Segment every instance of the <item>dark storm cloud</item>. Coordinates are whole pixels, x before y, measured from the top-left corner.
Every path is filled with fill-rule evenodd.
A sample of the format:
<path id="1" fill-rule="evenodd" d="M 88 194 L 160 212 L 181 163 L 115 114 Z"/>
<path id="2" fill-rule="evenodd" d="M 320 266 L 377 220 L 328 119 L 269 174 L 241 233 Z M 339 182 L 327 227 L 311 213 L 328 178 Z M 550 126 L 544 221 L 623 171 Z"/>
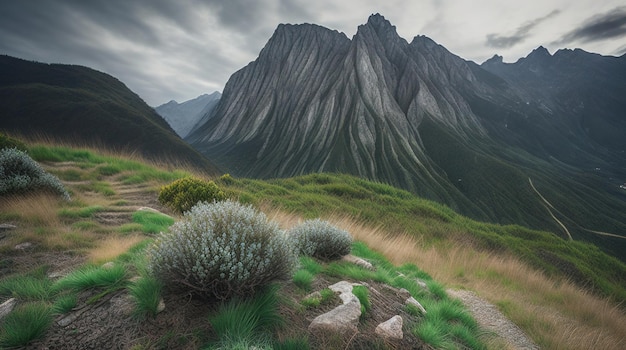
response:
<path id="1" fill-rule="evenodd" d="M 496 48 L 509 48 L 525 40 L 528 36 L 532 29 L 544 21 L 560 13 L 560 10 L 554 10 L 547 15 L 525 23 L 522 26 L 518 27 L 514 34 L 509 36 L 506 36 L 494 33 L 488 34 L 486 37 L 486 46 Z"/>
<path id="2" fill-rule="evenodd" d="M 579 41 L 584 43 L 598 41 L 626 36 L 626 6 L 620 6 L 606 13 L 593 16 L 582 23 L 581 27 L 574 30 L 568 33 L 554 44 L 564 44 L 576 41 Z"/>

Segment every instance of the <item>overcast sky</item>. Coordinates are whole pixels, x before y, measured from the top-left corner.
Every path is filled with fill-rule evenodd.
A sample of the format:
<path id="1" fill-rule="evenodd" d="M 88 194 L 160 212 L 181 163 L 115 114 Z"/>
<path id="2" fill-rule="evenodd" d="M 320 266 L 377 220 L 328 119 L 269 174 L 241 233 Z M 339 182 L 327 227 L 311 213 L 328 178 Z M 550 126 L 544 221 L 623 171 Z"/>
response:
<path id="1" fill-rule="evenodd" d="M 396 27 L 399 34 L 409 42 L 417 35 L 426 35 L 460 57 L 480 63 L 497 53 L 504 56 L 504 62 L 514 62 L 542 44 L 552 53 L 560 48 L 580 48 L 605 55 L 619 56 L 626 52 L 626 5 L 624 0 L 535 0 L 513 1 L 490 0 L 270 0 L 42 0 L 0 0 L 0 53 L 40 62 L 84 65 L 113 75 L 142 97 L 149 105 L 156 106 L 173 99 L 182 102 L 202 94 L 221 90 L 232 73 L 252 62 L 280 23 L 313 23 L 343 32 L 351 38 L 360 24 L 364 24 L 372 13 L 380 13 Z"/>

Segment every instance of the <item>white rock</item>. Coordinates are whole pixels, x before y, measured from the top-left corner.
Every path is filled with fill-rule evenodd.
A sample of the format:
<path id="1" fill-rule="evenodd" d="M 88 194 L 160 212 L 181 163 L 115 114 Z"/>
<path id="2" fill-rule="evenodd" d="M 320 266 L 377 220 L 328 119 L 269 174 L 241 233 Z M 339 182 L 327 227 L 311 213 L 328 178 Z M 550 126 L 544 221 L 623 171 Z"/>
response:
<path id="1" fill-rule="evenodd" d="M 9 314 L 13 309 L 17 303 L 17 300 L 14 298 L 10 298 L 0 305 L 0 320 L 1 320 Z"/>
<path id="2" fill-rule="evenodd" d="M 25 250 L 29 249 L 33 247 L 33 244 L 29 242 L 26 242 L 19 244 L 14 247 L 14 249 L 19 250 Z"/>
<path id="3" fill-rule="evenodd" d="M 424 314 L 426 314 L 426 310 L 424 308 L 414 297 L 409 297 L 411 298 L 406 299 L 405 304 L 408 305 L 412 305 L 416 307 Z"/>
<path id="4" fill-rule="evenodd" d="M 328 330 L 342 333 L 345 332 L 358 332 L 357 327 L 361 313 L 361 305 L 359 300 L 352 292 L 352 286 L 361 284 L 339 281 L 328 288 L 339 294 L 343 304 L 330 311 L 315 318 L 309 326 L 309 330 Z"/>
<path id="5" fill-rule="evenodd" d="M 112 269 L 115 265 L 114 262 L 106 262 L 108 263 L 104 263 L 101 267 L 104 269 L 108 270 Z"/>
<path id="6" fill-rule="evenodd" d="M 350 255 L 343 256 L 342 260 L 370 270 L 375 270 L 374 266 L 369 262 L 359 257 L 350 254 Z"/>
<path id="7" fill-rule="evenodd" d="M 161 298 L 159 301 L 159 303 L 157 307 L 157 314 L 165 310 L 166 307 L 163 299 Z"/>
<path id="8" fill-rule="evenodd" d="M 403 339 L 403 333 L 402 329 L 403 325 L 403 320 L 401 316 L 397 315 L 390 319 L 378 325 L 375 330 L 375 333 L 382 336 L 382 337 L 394 339 Z"/>

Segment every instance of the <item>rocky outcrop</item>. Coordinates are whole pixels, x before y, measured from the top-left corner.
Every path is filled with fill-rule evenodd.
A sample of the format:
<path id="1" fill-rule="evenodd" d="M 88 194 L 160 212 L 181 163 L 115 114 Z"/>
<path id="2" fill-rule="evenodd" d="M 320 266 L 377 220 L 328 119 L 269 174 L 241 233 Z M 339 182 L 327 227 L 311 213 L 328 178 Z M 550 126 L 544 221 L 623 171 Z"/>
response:
<path id="1" fill-rule="evenodd" d="M 319 316 L 314 319 L 309 326 L 309 331 L 329 331 L 343 333 L 347 332 L 356 333 L 361 313 L 361 305 L 358 298 L 352 292 L 353 283 L 342 281 L 328 287 L 335 292 L 338 293 L 343 303 L 339 306 L 330 311 Z"/>
<path id="2" fill-rule="evenodd" d="M 342 33 L 311 24 L 279 25 L 257 59 L 231 76 L 215 109 L 185 139 L 224 170 L 236 176 L 260 178 L 288 177 L 316 172 L 345 173 L 390 184 L 440 202 L 472 218 L 560 232 L 561 228 L 550 216 L 528 184 L 528 177 L 554 192 L 552 206 L 567 209 L 569 218 L 576 218 L 576 226 L 612 233 L 626 233 L 626 205 L 618 192 L 609 190 L 597 194 L 597 189 L 609 187 L 607 181 L 626 178 L 626 125 L 623 117 L 626 71 L 626 57 L 604 57 L 575 50 L 563 50 L 552 56 L 542 47 L 514 66 L 504 63 L 498 55 L 481 66 L 460 58 L 426 36 L 416 36 L 410 43 L 398 36 L 394 26 L 379 15 L 372 15 L 351 39 Z M 626 251 L 626 243 L 618 239 L 602 238 L 608 240 L 604 248 Z M 596 237 L 581 228 L 574 235 L 597 242 Z M 585 173 L 594 168 L 602 169 L 604 177 L 589 177 Z"/>

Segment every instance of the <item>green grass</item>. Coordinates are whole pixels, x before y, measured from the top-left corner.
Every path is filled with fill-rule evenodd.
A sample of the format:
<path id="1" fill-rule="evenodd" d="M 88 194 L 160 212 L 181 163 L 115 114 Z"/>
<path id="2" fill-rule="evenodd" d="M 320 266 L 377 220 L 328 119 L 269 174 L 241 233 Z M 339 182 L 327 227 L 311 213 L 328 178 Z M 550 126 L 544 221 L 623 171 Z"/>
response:
<path id="1" fill-rule="evenodd" d="M 241 201 L 253 204 L 268 203 L 289 212 L 293 212 L 307 218 L 316 218 L 340 213 L 389 232 L 408 233 L 420 238 L 425 245 L 448 245 L 452 242 L 470 242 L 476 249 L 492 252 L 510 253 L 551 276 L 557 276 L 570 279 L 586 289 L 590 288 L 596 293 L 619 300 L 626 300 L 626 264 L 607 254 L 592 244 L 580 241 L 568 242 L 553 233 L 529 229 L 518 225 L 501 225 L 476 221 L 460 215 L 444 205 L 420 198 L 408 192 L 383 184 L 372 182 L 347 175 L 335 174 L 312 174 L 286 179 L 258 180 L 233 178 L 217 183 L 232 197 L 238 197 Z"/>
<path id="2" fill-rule="evenodd" d="M 96 213 L 104 210 L 103 206 L 94 205 L 96 206 L 80 207 L 75 209 L 65 208 L 60 209 L 58 214 L 61 218 L 74 219 L 86 218 L 90 218 Z"/>
<path id="3" fill-rule="evenodd" d="M 59 146 L 45 146 L 38 145 L 29 147 L 29 153 L 34 160 L 39 161 L 68 162 L 80 163 L 81 168 L 86 169 L 91 169 L 96 168 L 97 173 L 101 176 L 108 176 L 117 175 L 127 171 L 129 174 L 121 176 L 121 180 L 126 184 L 136 184 L 148 182 L 154 180 L 165 182 L 172 181 L 191 175 L 189 172 L 181 170 L 168 171 L 159 169 L 141 162 L 112 156 L 105 156 L 97 154 L 90 150 Z"/>
<path id="4" fill-rule="evenodd" d="M 316 308 L 320 306 L 320 305 L 324 305 L 332 301 L 336 297 L 335 292 L 329 288 L 325 288 L 321 290 L 320 289 L 319 294 L 316 293 L 308 297 L 302 299 L 300 303 L 306 308 Z"/>
<path id="5" fill-rule="evenodd" d="M 52 289 L 56 291 L 67 290 L 72 290 L 77 291 L 95 288 L 115 289 L 123 286 L 126 280 L 127 276 L 125 268 L 117 263 L 111 268 L 106 268 L 94 266 L 86 266 L 74 271 L 68 275 L 55 282 Z"/>
<path id="6" fill-rule="evenodd" d="M 300 268 L 305 270 L 309 272 L 313 275 L 320 273 L 323 269 L 322 265 L 315 260 L 314 258 L 306 256 L 301 256 L 300 259 Z"/>
<path id="7" fill-rule="evenodd" d="M 245 300 L 234 299 L 219 306 L 216 314 L 210 317 L 210 322 L 218 338 L 212 345 L 223 348 L 236 347 L 236 344 L 252 344 L 267 343 L 267 333 L 283 325 L 284 321 L 278 312 L 278 303 L 279 299 L 276 294 L 277 288 L 270 288 L 264 292 L 260 293 L 251 299 Z"/>
<path id="8" fill-rule="evenodd" d="M 162 289 L 162 285 L 156 278 L 149 276 L 144 276 L 128 286 L 130 294 L 135 302 L 135 316 L 141 318 L 146 316 L 155 317 L 158 311 L 158 306 L 161 299 Z"/>
<path id="9" fill-rule="evenodd" d="M 302 269 L 297 271 L 293 275 L 292 279 L 295 285 L 299 288 L 305 291 L 310 291 L 313 280 L 314 280 L 315 276 L 307 270 Z"/>
<path id="10" fill-rule="evenodd" d="M 67 313 L 73 309 L 77 304 L 77 296 L 74 294 L 67 294 L 57 297 L 57 298 L 52 306 L 52 312 L 59 314 L 63 314 Z"/>
<path id="11" fill-rule="evenodd" d="M 13 297 L 21 301 L 46 301 L 51 300 L 54 296 L 52 289 L 52 283 L 46 276 L 35 272 L 35 273 L 16 275 L 0 280 L 0 295 L 8 298 Z"/>
<path id="12" fill-rule="evenodd" d="M 52 312 L 49 306 L 43 302 L 30 302 L 25 304 L 19 305 L 7 316 L 0 325 L 0 347 L 13 347 L 25 345 L 29 342 L 42 336 L 45 332 L 52 322 Z"/>
<path id="13" fill-rule="evenodd" d="M 369 292 L 367 287 L 360 285 L 362 286 L 354 286 L 352 289 L 352 293 L 359 299 L 361 307 L 361 316 L 362 318 L 367 316 L 367 315 L 371 309 L 371 304 L 369 298 Z"/>
<path id="14" fill-rule="evenodd" d="M 167 231 L 169 227 L 173 224 L 175 220 L 171 217 L 167 215 L 159 213 L 145 210 L 147 211 L 137 211 L 133 213 L 132 217 L 132 221 L 137 224 L 141 225 L 141 231 L 145 233 L 149 233 L 153 234 Z"/>

